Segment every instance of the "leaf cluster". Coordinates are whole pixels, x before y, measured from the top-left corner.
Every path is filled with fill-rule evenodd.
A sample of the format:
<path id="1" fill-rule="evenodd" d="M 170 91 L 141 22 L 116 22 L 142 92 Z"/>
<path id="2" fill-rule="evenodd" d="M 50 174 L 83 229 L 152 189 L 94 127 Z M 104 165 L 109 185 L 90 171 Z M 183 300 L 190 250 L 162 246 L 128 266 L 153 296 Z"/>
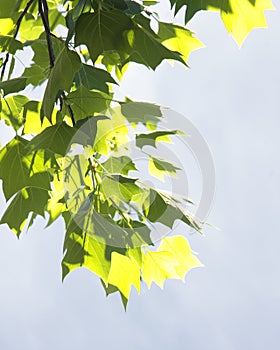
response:
<path id="1" fill-rule="evenodd" d="M 45 217 L 48 226 L 59 218 L 64 221 L 65 233 L 62 266 L 63 278 L 75 268 L 86 267 L 100 278 L 107 295 L 118 291 L 126 308 L 132 284 L 139 293 L 141 280 L 149 286 L 154 282 L 162 287 L 167 278 L 183 278 L 191 268 L 201 265 L 183 236 L 172 236 L 156 242 L 152 238 L 156 224 L 171 230 L 179 220 L 200 233 L 202 224 L 191 215 L 182 202 L 170 195 L 141 181 L 141 172 L 135 159 L 131 157 L 132 149 L 142 153 L 147 160 L 149 174 L 164 181 L 165 176 L 175 176 L 180 169 L 166 159 L 158 158 L 153 151 L 160 142 L 168 142 L 178 134 L 179 130 L 163 130 L 159 126 L 162 116 L 161 107 L 150 103 L 133 101 L 126 97 L 122 100 L 114 100 L 114 88 L 119 84 L 124 73 L 131 64 L 140 64 L 154 70 L 165 60 L 178 62 L 186 66 L 190 52 L 204 46 L 185 25 L 162 22 L 154 9 L 155 1 L 112 0 L 12 0 L 8 1 L 0 0 L 0 119 L 13 129 L 14 137 L 0 149 L 0 176 L 7 205 L 0 224 L 7 224 L 18 236 L 32 225 L 37 216 Z M 239 0 L 169 0 L 175 14 L 184 7 L 186 24 L 200 10 L 218 10 L 228 30 L 240 45 L 251 28 L 265 25 L 263 11 L 272 7 L 269 0 L 242 0 L 242 7 Z M 18 56 L 24 51 L 30 54 L 30 59 L 22 63 Z M 37 99 L 29 98 L 32 89 L 32 96 L 41 96 Z"/>

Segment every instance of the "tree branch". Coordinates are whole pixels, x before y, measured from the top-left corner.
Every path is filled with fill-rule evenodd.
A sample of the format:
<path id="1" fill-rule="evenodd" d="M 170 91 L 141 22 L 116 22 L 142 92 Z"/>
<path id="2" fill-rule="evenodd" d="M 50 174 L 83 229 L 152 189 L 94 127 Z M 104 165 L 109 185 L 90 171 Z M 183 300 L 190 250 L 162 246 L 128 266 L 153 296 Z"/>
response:
<path id="1" fill-rule="evenodd" d="M 52 34 L 50 28 L 49 22 L 49 18 L 48 5 L 46 0 L 38 0 L 38 7 L 40 16 L 41 16 L 45 31 L 46 35 L 46 39 L 48 48 L 48 51 L 50 63 L 50 67 L 53 68 L 54 66 L 55 60 L 55 56 L 52 43 Z"/>

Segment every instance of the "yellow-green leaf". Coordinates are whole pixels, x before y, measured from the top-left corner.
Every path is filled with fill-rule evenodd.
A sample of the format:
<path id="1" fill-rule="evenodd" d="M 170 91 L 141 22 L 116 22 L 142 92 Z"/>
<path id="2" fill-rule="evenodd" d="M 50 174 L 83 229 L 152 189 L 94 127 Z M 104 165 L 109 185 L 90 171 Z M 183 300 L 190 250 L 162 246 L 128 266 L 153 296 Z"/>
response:
<path id="1" fill-rule="evenodd" d="M 199 39 L 195 38 L 190 30 L 187 29 L 178 25 L 173 25 L 175 24 L 169 23 L 159 22 L 159 30 L 158 34 L 161 40 L 162 44 L 172 51 L 176 51 L 180 53 L 185 62 L 187 62 L 190 53 L 194 50 L 196 50 L 204 46 Z"/>
<path id="2" fill-rule="evenodd" d="M 142 277 L 144 281 L 145 281 L 149 288 L 153 282 L 162 288 L 163 288 L 164 283 L 167 278 L 179 278 L 175 267 L 179 265 L 174 256 L 171 252 L 159 251 L 161 252 L 153 252 L 147 251 L 147 254 L 143 253 L 142 258 Z"/>
<path id="3" fill-rule="evenodd" d="M 231 0 L 230 3 L 231 11 L 222 11 L 221 14 L 222 19 L 228 32 L 232 34 L 238 45 L 241 46 L 246 37 L 252 29 L 257 28 L 262 28 L 267 27 L 266 20 L 265 21 L 264 11 L 270 9 L 274 8 L 270 0 L 257 0 L 253 1 L 247 0 Z"/>
<path id="4" fill-rule="evenodd" d="M 164 179 L 164 175 L 175 176 L 176 176 L 176 171 L 181 169 L 168 162 L 162 159 L 150 156 L 149 157 L 149 170 L 150 174 L 158 178 L 163 181 Z"/>
<path id="5" fill-rule="evenodd" d="M 140 292 L 140 270 L 139 266 L 134 259 L 130 259 L 129 257 L 123 255 L 116 252 L 113 252 L 111 256 L 111 266 L 108 278 L 108 283 L 109 283 L 117 287 L 124 296 L 128 299 L 130 292 L 131 286 L 134 285 L 138 292 Z"/>
<path id="6" fill-rule="evenodd" d="M 197 267 L 203 266 L 196 256 L 193 253 L 187 239 L 182 236 L 173 236 L 171 237 L 167 237 L 163 239 L 157 251 L 168 252 L 173 254 L 174 261 L 178 264 L 175 267 L 176 272 L 181 279 L 184 280 L 186 273 L 191 269 Z"/>

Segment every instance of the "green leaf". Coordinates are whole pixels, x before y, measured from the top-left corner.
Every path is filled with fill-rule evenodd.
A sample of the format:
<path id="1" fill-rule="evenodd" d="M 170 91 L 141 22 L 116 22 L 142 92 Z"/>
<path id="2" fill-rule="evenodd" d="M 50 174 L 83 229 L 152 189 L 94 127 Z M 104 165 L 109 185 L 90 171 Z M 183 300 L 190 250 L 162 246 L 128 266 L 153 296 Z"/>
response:
<path id="1" fill-rule="evenodd" d="M 20 41 L 15 39 L 13 36 L 5 35 L 0 35 L 0 48 L 2 52 L 7 51 L 11 54 L 15 54 L 17 50 L 23 50 L 23 45 Z"/>
<path id="2" fill-rule="evenodd" d="M 170 50 L 179 52 L 186 63 L 191 52 L 204 46 L 199 39 L 195 38 L 190 30 L 180 26 L 169 23 L 159 22 L 159 28 L 158 35 L 163 45 L 170 49 Z"/>
<path id="3" fill-rule="evenodd" d="M 126 156 L 122 156 L 118 157 L 111 156 L 103 163 L 102 164 L 102 168 L 103 168 L 108 172 L 112 174 L 120 174 L 125 175 L 127 176 L 129 171 L 132 171 L 137 170 L 134 163 L 130 158 Z"/>
<path id="4" fill-rule="evenodd" d="M 184 6 L 187 5 L 185 17 L 186 24 L 199 10 L 212 10 L 219 11 L 228 32 L 232 34 L 239 46 L 241 46 L 247 35 L 253 28 L 262 27 L 266 27 L 266 23 L 264 13 L 265 10 L 273 9 L 274 8 L 270 0 L 242 0 L 242 2 L 239 0 L 203 0 L 199 1 L 193 0 L 170 0 L 171 5 L 175 7 L 175 14 Z"/>
<path id="5" fill-rule="evenodd" d="M 127 4 L 127 9 L 125 11 L 126 14 L 130 16 L 133 16 L 142 12 L 144 9 L 143 5 L 139 4 L 138 2 L 129 0 L 125 0 L 126 6 Z"/>
<path id="6" fill-rule="evenodd" d="M 155 127 L 161 118 L 162 117 L 162 113 L 160 107 L 156 105 L 151 103 L 141 102 L 127 102 L 129 103 L 125 103 L 121 104 L 121 111 L 122 113 L 130 123 L 134 124 L 141 123 L 145 125 L 149 125 L 153 127 L 150 128 L 155 128 Z"/>
<path id="7" fill-rule="evenodd" d="M 9 205 L 2 217 L 0 223 L 2 224 L 7 223 L 12 231 L 13 231 L 19 236 L 23 229 L 26 223 L 26 221 L 30 213 L 32 212 L 39 215 L 44 216 L 45 207 L 49 198 L 48 191 L 40 188 L 32 187 L 27 187 L 18 192 Z"/>
<path id="8" fill-rule="evenodd" d="M 170 131 L 157 131 L 149 133 L 145 133 L 137 134 L 136 137 L 136 145 L 141 148 L 145 146 L 149 146 L 156 147 L 156 145 L 159 141 L 166 142 L 170 142 L 170 140 L 169 136 L 172 135 L 180 134 L 181 133 L 177 130 L 174 130 Z"/>
<path id="9" fill-rule="evenodd" d="M 52 184 L 52 189 L 50 193 L 51 197 L 48 202 L 46 210 L 47 211 L 49 215 L 49 219 L 47 225 L 48 226 L 52 224 L 61 214 L 67 210 L 68 210 L 65 203 L 65 193 L 66 191 L 64 182 L 60 179 L 61 174 L 62 173 L 58 172 L 54 174 Z"/>
<path id="10" fill-rule="evenodd" d="M 76 73 L 75 80 L 78 86 L 83 85 L 86 89 L 90 90 L 95 89 L 95 90 L 99 90 L 107 94 L 109 93 L 109 89 L 108 88 L 107 83 L 112 83 L 116 84 L 115 80 L 112 77 L 107 71 L 89 65 L 83 64 L 80 70 Z"/>
<path id="11" fill-rule="evenodd" d="M 42 36 L 38 39 L 34 40 L 25 42 L 24 45 L 32 49 L 34 55 L 32 59 L 33 63 L 31 66 L 26 68 L 23 73 L 23 76 L 27 78 L 27 84 L 31 84 L 37 86 L 44 82 L 49 76 L 50 70 L 50 65 L 47 44 L 45 37 L 46 36 Z M 64 43 L 60 40 L 53 37 L 52 39 L 52 43 L 55 56 L 57 57 L 64 48 Z"/>
<path id="12" fill-rule="evenodd" d="M 14 129 L 16 131 L 23 125 L 24 121 L 23 115 L 23 111 L 24 105 L 28 102 L 28 98 L 26 96 L 22 95 L 16 95 L 14 96 L 9 96 L 2 99 L 1 100 L 2 104 L 2 108 L 0 114 L 0 118 L 4 120 L 5 120 L 6 124 L 11 125 Z"/>
<path id="13" fill-rule="evenodd" d="M 108 107 L 111 97 L 101 92 L 91 91 L 87 90 L 82 84 L 78 89 L 68 94 L 66 99 L 66 103 L 70 105 L 74 113 L 75 121 L 77 121 L 94 115 L 94 113 L 99 113 L 105 111 Z"/>
<path id="14" fill-rule="evenodd" d="M 34 138 L 30 141 L 30 146 L 32 150 L 39 150 L 37 149 L 47 150 L 53 153 L 59 154 L 65 156 L 69 149 L 71 145 L 71 141 L 77 131 L 77 129 L 69 126 L 64 122 L 53 125 L 47 128 Z"/>
<path id="15" fill-rule="evenodd" d="M 163 181 L 165 175 L 175 176 L 177 172 L 177 170 L 179 170 L 181 169 L 166 161 L 165 160 L 150 156 L 149 157 L 149 170 L 150 174 L 158 178 Z"/>
<path id="16" fill-rule="evenodd" d="M 0 91 L 1 89 L 4 91 L 4 95 L 7 95 L 11 93 L 18 92 L 25 89 L 27 79 L 24 77 L 18 77 L 20 78 L 16 78 L 5 81 L 0 82 Z"/>
<path id="17" fill-rule="evenodd" d="M 145 225 L 147 224 L 134 220 L 132 220 L 130 216 L 125 220 L 123 220 L 118 223 L 122 226 L 122 227 L 127 233 L 127 235 L 126 240 L 130 248 L 129 251 L 129 256 L 134 258 L 139 265 L 139 256 L 138 252 L 136 248 L 143 247 L 141 246 L 153 245 L 153 243 L 151 239 L 151 232 L 150 228 Z"/>
<path id="18" fill-rule="evenodd" d="M 0 0 L 0 18 L 8 18 L 13 16 L 16 11 L 16 6 L 18 1 L 16 0 L 8 0 L 10 1 L 4 0 Z"/>
<path id="19" fill-rule="evenodd" d="M 18 191 L 26 187 L 34 187 L 47 190 L 50 190 L 50 176 L 45 167 L 44 161 L 38 153 L 30 154 L 29 146 L 29 142 L 19 137 L 16 137 L 0 150 L 0 177 L 3 181 L 3 189 L 6 199 L 7 200 Z"/>
<path id="20" fill-rule="evenodd" d="M 124 228 L 122 224 L 112 219 L 110 215 L 110 209 L 106 203 L 100 203 L 100 199 L 99 195 L 94 196 L 95 189 L 91 192 L 84 187 L 84 190 L 82 187 L 82 181 L 72 172 L 70 175 L 73 180 L 71 179 L 76 186 L 73 186 L 73 191 L 69 191 L 69 199 L 66 199 L 66 203 L 69 210 L 70 210 L 73 217 L 73 225 L 69 229 L 71 231 L 74 224 L 79 227 L 81 231 L 110 246 L 117 247 L 125 247 L 128 245 L 132 246 L 132 235 L 137 232 L 133 230 L 129 232 Z M 71 188 L 66 185 L 69 190 Z M 69 181 L 66 178 L 65 181 Z M 97 210 L 102 212 L 97 212 Z"/>
<path id="21" fill-rule="evenodd" d="M 126 32 L 127 50 L 128 54 L 129 52 L 129 57 L 124 60 L 123 66 L 127 63 L 131 61 L 150 67 L 154 70 L 164 59 L 176 60 L 184 64 L 186 64 L 178 52 L 172 51 L 163 45 L 161 43 L 158 37 L 150 28 L 149 24 L 144 23 L 144 26 L 141 18 L 141 24 L 137 24 L 135 28 L 130 30 Z M 144 16 L 145 21 L 149 22 Z"/>
<path id="22" fill-rule="evenodd" d="M 129 131 L 126 120 L 123 116 L 118 109 L 111 109 L 109 110 L 111 118 L 112 119 L 102 120 L 98 123 L 98 127 L 95 141 L 94 146 L 94 150 L 99 153 L 105 155 L 109 155 L 111 151 L 117 154 L 119 148 L 125 145 L 129 142 Z"/>
<path id="23" fill-rule="evenodd" d="M 82 14 L 77 21 L 76 27 L 75 46 L 83 44 L 87 46 L 93 63 L 95 62 L 99 55 L 108 50 L 117 50 L 122 48 L 124 42 L 123 37 L 123 32 L 133 27 L 131 19 L 122 12 L 118 10 L 107 11 L 99 10 L 97 12 Z"/>
<path id="24" fill-rule="evenodd" d="M 97 275 L 106 283 L 107 283 L 110 266 L 110 261 L 106 255 L 106 245 L 97 240 L 93 237 L 86 234 L 82 234 L 80 228 L 76 224 L 76 227 L 71 226 L 72 230 L 68 232 L 65 240 L 64 247 L 65 255 L 62 262 L 63 280 L 67 274 L 75 269 L 80 267 L 84 267 L 88 269 Z"/>
<path id="25" fill-rule="evenodd" d="M 126 177 L 122 175 L 110 175 L 106 176 L 102 182 L 102 190 L 104 194 L 105 198 L 112 200 L 118 205 L 120 204 L 120 201 L 126 202 L 130 202 L 133 198 L 141 193 L 141 188 L 134 183 L 138 180 L 137 179 Z"/>
<path id="26" fill-rule="evenodd" d="M 112 252 L 111 259 L 111 266 L 108 278 L 108 283 L 109 283 L 117 287 L 119 291 L 123 294 L 126 299 L 130 298 L 129 297 L 131 286 L 134 285 L 138 292 L 140 292 L 140 269 L 138 265 L 135 260 L 128 257 L 120 254 L 116 252 Z"/>
<path id="27" fill-rule="evenodd" d="M 180 208 L 179 204 L 175 202 L 172 198 L 165 194 L 156 191 L 150 188 L 150 195 L 146 199 L 143 205 L 143 209 L 144 213 L 148 220 L 154 223 L 156 222 L 160 222 L 166 226 L 172 228 L 175 220 L 180 220 L 197 231 L 201 231 L 201 223 L 193 217 L 193 215 L 187 211 Z"/>
<path id="28" fill-rule="evenodd" d="M 45 92 L 43 100 L 42 109 L 45 116 L 50 120 L 54 106 L 55 101 L 57 100 L 58 94 L 60 90 L 69 91 L 72 85 L 74 76 L 77 70 L 80 68 L 81 64 L 80 59 L 77 53 L 68 49 L 65 47 L 60 53 L 55 62 L 55 64 L 51 72 Z"/>
<path id="29" fill-rule="evenodd" d="M 117 224 L 109 215 L 105 214 L 101 214 L 97 212 L 93 209 L 87 213 L 86 220 L 89 220 L 89 223 L 87 223 L 87 233 L 91 235 L 96 237 L 96 239 L 100 239 L 105 242 L 109 246 L 116 247 L 120 247 L 122 248 L 127 246 L 129 239 L 128 235 L 125 229 Z"/>

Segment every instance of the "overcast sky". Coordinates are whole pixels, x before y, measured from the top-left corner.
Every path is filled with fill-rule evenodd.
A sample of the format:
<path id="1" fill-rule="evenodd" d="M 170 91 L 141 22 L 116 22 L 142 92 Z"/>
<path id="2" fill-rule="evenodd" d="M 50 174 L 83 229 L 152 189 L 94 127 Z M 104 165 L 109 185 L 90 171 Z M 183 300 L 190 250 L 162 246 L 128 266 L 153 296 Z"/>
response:
<path id="1" fill-rule="evenodd" d="M 44 231 L 44 220 L 38 220 L 35 226 L 19 240 L 4 227 L 0 227 L 0 264 L 1 286 L 0 311 L 0 349 L 6 350 L 93 349 L 134 349 L 249 350 L 277 349 L 280 340 L 279 325 L 280 300 L 279 261 L 280 231 L 277 222 L 279 217 L 280 199 L 279 181 L 280 175 L 279 151 L 280 147 L 280 97 L 280 14 L 276 11 L 267 13 L 268 29 L 253 30 L 240 50 L 227 34 L 217 14 L 199 14 L 191 23 L 191 27 L 207 47 L 192 54 L 189 63 L 191 70 L 176 64 L 173 68 L 167 63 L 162 64 L 155 73 L 137 65 L 129 69 L 121 85 L 122 92 L 133 98 L 165 105 L 182 114 L 195 125 L 209 145 L 216 168 L 216 194 L 211 213 L 206 221 L 218 226 L 220 230 L 205 227 L 205 238 L 194 234 L 188 237 L 194 249 L 206 267 L 193 270 L 187 275 L 186 284 L 172 280 L 167 282 L 163 291 L 155 285 L 150 290 L 144 289 L 140 298 L 134 291 L 125 314 L 117 296 L 106 299 L 98 278 L 86 270 L 76 270 L 61 284 L 60 262 L 62 254 L 63 231 L 60 221 Z"/>

